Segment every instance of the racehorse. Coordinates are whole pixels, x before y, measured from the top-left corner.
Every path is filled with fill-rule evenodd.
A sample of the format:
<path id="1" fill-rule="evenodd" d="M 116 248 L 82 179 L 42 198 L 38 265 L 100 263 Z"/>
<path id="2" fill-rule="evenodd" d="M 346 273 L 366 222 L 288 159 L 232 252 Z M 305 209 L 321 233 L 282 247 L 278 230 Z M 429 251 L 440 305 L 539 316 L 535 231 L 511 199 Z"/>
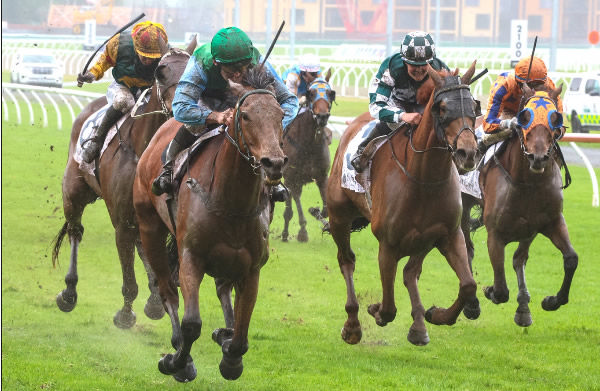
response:
<path id="1" fill-rule="evenodd" d="M 427 102 L 420 122 L 416 129 L 400 130 L 389 137 L 373 157 L 371 169 L 371 208 L 366 199 L 366 194 L 358 193 L 342 187 L 341 173 L 347 145 L 363 126 L 371 120 L 368 112 L 352 121 L 342 136 L 329 177 L 327 190 L 330 230 L 338 249 L 338 262 L 347 287 L 347 299 L 345 307 L 348 317 L 342 329 L 342 339 L 349 344 L 357 344 L 363 336 L 358 316 L 359 304 L 355 293 L 353 277 L 355 266 L 355 255 L 350 246 L 351 229 L 358 228 L 353 222 L 366 219 L 371 223 L 372 231 L 379 242 L 379 263 L 383 294 L 382 302 L 368 306 L 368 313 L 373 316 L 379 326 L 385 326 L 395 318 L 396 310 L 394 295 L 394 285 L 398 260 L 409 255 L 404 271 L 403 279 L 411 300 L 413 323 L 406 338 L 415 345 L 426 345 L 429 340 L 424 320 L 437 325 L 453 325 L 467 302 L 476 302 L 476 284 L 469 269 L 463 233 L 460 228 L 461 202 L 457 168 L 467 171 L 474 169 L 477 144 L 473 128 L 475 120 L 476 103 L 469 91 L 468 84 L 475 70 L 475 61 L 462 77 L 457 77 L 458 71 L 438 73 L 428 66 L 429 78 L 418 91 L 417 100 L 420 104 Z M 421 302 L 417 285 L 425 256 L 434 246 L 444 255 L 459 279 L 458 299 L 448 309 L 433 307 L 426 311 Z M 479 316 L 478 304 L 468 316 L 473 319 Z"/>
<path id="2" fill-rule="evenodd" d="M 172 345 L 176 352 L 165 356 L 159 362 L 159 371 L 183 382 L 194 380 L 196 372 L 190 352 L 193 343 L 200 335 L 202 323 L 198 306 L 199 286 L 206 274 L 228 281 L 235 289 L 234 327 L 217 329 L 213 334 L 213 340 L 221 346 L 223 355 L 219 370 L 225 379 L 236 380 L 243 371 L 242 356 L 248 349 L 248 328 L 257 295 L 260 270 L 269 257 L 268 235 L 272 214 L 272 204 L 265 186 L 280 181 L 287 158 L 281 147 L 283 135 L 282 126 L 283 112 L 272 90 L 273 79 L 257 68 L 251 68 L 243 87 L 232 82 L 229 89 L 237 101 L 234 111 L 234 123 L 216 137 L 205 141 L 198 153 L 188 160 L 184 179 L 178 189 L 174 229 L 164 196 L 156 197 L 151 191 L 152 182 L 161 169 L 161 153 L 180 127 L 180 123 L 171 119 L 161 127 L 140 159 L 134 184 L 134 201 L 144 252 L 157 277 L 159 290 L 172 324 Z M 175 234 L 179 256 L 179 279 L 185 307 L 181 325 L 178 316 L 179 299 L 177 289 L 170 278 L 165 243 L 168 233 Z"/>
<path id="3" fill-rule="evenodd" d="M 530 245 L 539 232 L 546 236 L 563 255 L 564 278 L 561 287 L 556 296 L 546 296 L 542 302 L 542 309 L 552 312 L 567 303 L 572 279 L 578 264 L 578 256 L 572 246 L 563 214 L 563 199 L 560 166 L 560 151 L 556 141 L 561 137 L 562 116 L 556 109 L 556 99 L 562 90 L 562 85 L 547 92 L 534 92 L 524 83 L 526 102 L 525 107 L 517 116 L 519 126 L 506 143 L 504 153 L 497 152 L 489 162 L 480 169 L 479 184 L 482 191 L 482 201 L 463 193 L 463 212 L 462 227 L 465 235 L 470 263 L 474 254 L 473 243 L 470 237 L 470 211 L 475 204 L 483 208 L 483 222 L 487 231 L 487 247 L 494 274 L 494 285 L 484 288 L 484 295 L 495 304 L 508 302 L 509 296 L 504 269 L 505 247 L 509 242 L 519 242 L 518 246 L 513 255 L 513 268 L 517 274 L 518 292 L 517 299 L 518 305 L 514 318 L 516 324 L 523 327 L 531 326 L 532 320 L 529 305 L 530 298 L 525 279 L 525 268 L 529 255 Z"/>
<path id="4" fill-rule="evenodd" d="M 162 58 L 155 72 L 155 81 L 150 91 L 150 97 L 142 117 L 138 119 L 128 117 L 118 130 L 117 134 L 99 159 L 97 168 L 98 178 L 81 167 L 74 157 L 82 126 L 87 118 L 107 103 L 106 97 L 98 98 L 85 107 L 75 120 L 72 127 L 68 159 L 62 183 L 63 207 L 66 221 L 54 240 L 52 260 L 56 264 L 63 239 L 68 234 L 71 247 L 69 270 L 65 278 L 66 288 L 57 295 L 56 302 L 61 311 L 68 312 L 73 310 L 77 302 L 76 286 L 78 281 L 77 266 L 79 245 L 82 239 L 84 229 L 81 220 L 85 207 L 100 197 L 104 199 L 115 231 L 115 238 L 123 276 L 122 292 L 124 299 L 124 305 L 116 314 L 113 319 L 115 325 L 120 328 L 130 328 L 136 323 L 136 316 L 132 309 L 132 305 L 138 293 L 134 267 L 134 247 L 137 247 L 139 256 L 144 262 L 145 256 L 141 250 L 132 197 L 133 180 L 138 159 L 161 124 L 170 116 L 172 100 L 177 83 L 196 45 L 196 39 L 185 50 L 171 49 Z M 144 311 L 149 318 L 158 319 L 165 315 L 151 269 L 144 263 L 148 277 L 151 294 L 147 301 Z"/>
<path id="5" fill-rule="evenodd" d="M 302 187 L 314 180 L 318 186 L 323 205 L 320 218 L 327 218 L 325 190 L 330 163 L 329 145 L 331 141 L 331 136 L 326 128 L 332 104 L 335 100 L 335 92 L 328 83 L 331 73 L 330 68 L 325 78 L 319 78 L 313 81 L 307 90 L 306 97 L 307 106 L 305 110 L 300 112 L 285 132 L 283 150 L 290 160 L 283 171 L 284 182 L 296 204 L 300 228 L 297 238 L 299 242 L 308 242 L 308 234 L 306 230 L 306 222 L 301 203 Z M 289 197 L 286 201 L 284 216 L 284 228 L 282 232 L 282 240 L 287 242 L 289 233 L 289 222 L 293 216 L 292 201 Z"/>

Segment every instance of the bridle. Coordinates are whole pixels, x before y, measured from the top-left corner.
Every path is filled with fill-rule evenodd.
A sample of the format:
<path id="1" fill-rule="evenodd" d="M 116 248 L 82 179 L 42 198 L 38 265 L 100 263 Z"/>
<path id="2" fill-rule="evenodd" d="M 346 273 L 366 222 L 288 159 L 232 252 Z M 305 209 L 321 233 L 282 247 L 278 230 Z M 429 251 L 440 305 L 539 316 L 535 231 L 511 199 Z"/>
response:
<path id="1" fill-rule="evenodd" d="M 271 91 L 264 89 L 254 89 L 246 92 L 240 97 L 235 106 L 234 127 L 235 139 L 231 137 L 227 131 L 225 132 L 225 136 L 231 144 L 235 146 L 241 156 L 249 163 L 253 170 L 254 174 L 259 175 L 261 164 L 251 152 L 246 141 L 244 134 L 241 129 L 240 120 L 240 107 L 248 96 L 255 94 L 268 94 L 272 96 L 276 99 L 276 95 Z M 236 140 L 240 140 L 244 151 L 242 149 Z"/>
<path id="2" fill-rule="evenodd" d="M 412 142 L 412 131 L 410 134 L 410 145 L 414 152 L 425 152 L 431 149 L 439 149 L 446 150 L 453 154 L 456 152 L 458 139 L 464 131 L 469 131 L 476 141 L 475 130 L 467 124 L 465 118 L 470 118 L 474 121 L 477 116 L 481 115 L 480 104 L 471 96 L 469 85 L 461 83 L 460 77 L 456 76 L 457 84 L 444 87 L 435 92 L 433 100 L 432 115 L 434 119 L 434 130 L 439 140 L 445 144 L 443 147 L 432 147 L 426 150 L 420 151 L 415 149 Z M 462 127 L 454 138 L 451 144 L 446 138 L 445 129 L 452 121 L 458 118 L 462 118 Z M 439 113 L 442 101 L 446 103 L 447 110 L 442 117 Z M 453 115 L 458 112 L 460 113 L 460 117 Z M 445 96 L 452 94 L 449 98 Z M 466 89 L 467 94 L 463 94 Z M 468 104 L 464 105 L 467 100 Z"/>
<path id="3" fill-rule="evenodd" d="M 145 96 L 151 88 L 145 89 L 132 109 L 131 113 L 131 117 L 136 118 L 136 119 L 144 116 L 156 114 L 163 114 L 168 119 L 172 117 L 172 112 L 168 109 L 161 90 L 162 83 L 159 80 L 157 70 L 162 66 L 168 66 L 160 64 L 167 61 L 168 57 L 176 53 L 184 53 L 188 58 L 190 57 L 189 53 L 182 51 L 175 51 L 171 50 L 163 56 L 154 73 L 154 85 L 156 86 L 158 99 L 161 106 L 160 110 L 136 114 L 143 101 Z M 166 91 L 179 82 L 179 78 L 175 78 L 168 86 L 163 86 L 162 90 Z"/>
<path id="4" fill-rule="evenodd" d="M 330 116 L 330 112 L 333 101 L 335 101 L 335 96 L 331 101 L 328 92 L 332 91 L 332 90 L 328 82 L 322 78 L 316 78 L 310 85 L 306 91 L 315 90 L 315 94 L 308 105 L 308 109 L 310 112 L 315 123 L 314 132 L 315 141 L 318 141 L 318 137 L 322 136 L 323 129 L 326 125 Z M 315 113 L 313 110 L 314 103 L 322 99 L 328 103 L 328 113 Z"/>

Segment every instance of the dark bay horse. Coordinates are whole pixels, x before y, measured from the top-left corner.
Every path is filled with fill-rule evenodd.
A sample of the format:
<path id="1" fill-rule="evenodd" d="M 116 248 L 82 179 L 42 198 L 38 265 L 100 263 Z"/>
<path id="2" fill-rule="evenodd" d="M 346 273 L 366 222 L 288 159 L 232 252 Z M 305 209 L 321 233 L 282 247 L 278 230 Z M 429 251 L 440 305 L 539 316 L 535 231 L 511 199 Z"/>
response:
<path id="1" fill-rule="evenodd" d="M 483 197 L 482 201 L 463 193 L 464 206 L 462 226 L 465 234 L 470 261 L 473 257 L 473 244 L 469 235 L 469 221 L 471 208 L 477 204 L 483 207 L 483 222 L 487 231 L 487 247 L 494 274 L 494 285 L 484 288 L 485 296 L 495 304 L 508 302 L 509 290 L 506 283 L 504 266 L 506 245 L 511 242 L 519 243 L 513 255 L 513 268 L 516 272 L 518 287 L 517 301 L 518 305 L 514 318 L 516 324 L 523 327 L 531 326 L 532 320 L 529 305 L 530 298 L 525 279 L 525 268 L 529 255 L 530 245 L 539 232 L 546 236 L 563 255 L 564 278 L 560 289 L 556 295 L 544 297 L 541 308 L 551 312 L 568 303 L 571 282 L 578 263 L 578 256 L 572 246 L 563 214 L 563 196 L 557 140 L 561 135 L 562 116 L 556 109 L 555 100 L 562 90 L 562 85 L 548 92 L 534 92 L 524 84 L 525 96 L 529 97 L 524 109 L 517 116 L 519 126 L 512 138 L 506 141 L 506 151 L 492 159 L 480 171 L 479 182 Z"/>
<path id="2" fill-rule="evenodd" d="M 56 264 L 63 239 L 67 234 L 71 245 L 70 264 L 68 272 L 65 278 L 66 287 L 56 298 L 57 305 L 63 312 L 71 312 L 77 303 L 77 293 L 76 288 L 78 280 L 77 268 L 78 250 L 84 231 L 81 220 L 85 207 L 99 198 L 104 199 L 115 231 L 115 239 L 122 270 L 123 279 L 122 292 L 124 299 L 124 305 L 116 314 L 113 320 L 116 326 L 122 328 L 130 328 L 136 323 L 136 316 L 132 309 L 132 305 L 138 293 L 134 267 L 134 247 L 137 247 L 141 260 L 145 259 L 140 244 L 132 197 L 132 188 L 138 159 L 159 127 L 169 117 L 175 88 L 194 48 L 197 41 L 193 40 L 186 50 L 172 49 L 161 59 L 155 73 L 155 82 L 151 88 L 149 101 L 146 106 L 144 115 L 138 119 L 128 117 L 120 127 L 117 134 L 99 159 L 98 178 L 82 169 L 74 157 L 82 126 L 88 117 L 107 103 L 106 97 L 98 98 L 83 109 L 73 123 L 67 164 L 63 178 L 62 188 L 64 213 L 66 221 L 54 241 L 52 261 Z M 159 319 L 165 314 L 150 268 L 144 263 L 148 276 L 151 294 L 144 309 L 146 315 L 152 319 Z"/>
<path id="3" fill-rule="evenodd" d="M 289 126 L 284 136 L 284 143 L 283 150 L 290 160 L 283 171 L 285 183 L 296 205 L 300 227 L 297 239 L 301 242 L 308 242 L 308 235 L 306 228 L 306 222 L 301 203 L 302 187 L 314 180 L 318 187 L 323 204 L 323 208 L 320 213 L 323 219 L 327 217 L 326 200 L 325 194 L 330 162 L 329 144 L 331 143 L 331 135 L 327 132 L 326 127 L 330 114 L 331 106 L 335 99 L 335 92 L 328 83 L 331 73 L 331 68 L 324 79 L 318 78 L 308 87 L 306 96 L 307 108 L 299 114 Z M 287 242 L 289 234 L 289 222 L 293 216 L 292 199 L 287 199 L 284 214 L 284 228 L 282 232 L 282 240 Z"/>
<path id="4" fill-rule="evenodd" d="M 178 190 L 176 217 L 176 233 L 171 223 L 164 196 L 156 197 L 151 191 L 152 182 L 161 169 L 161 153 L 180 127 L 180 123 L 172 119 L 161 127 L 140 159 L 134 186 L 134 201 L 144 252 L 157 277 L 159 290 L 172 324 L 172 345 L 176 352 L 165 356 L 159 362 L 159 370 L 182 382 L 194 380 L 196 372 L 190 352 L 193 343 L 200 336 L 202 324 L 198 305 L 199 286 L 206 274 L 229 282 L 235 288 L 234 327 L 214 330 L 213 339 L 222 347 L 223 357 L 219 369 L 225 379 L 236 380 L 243 371 L 242 356 L 248 349 L 248 327 L 257 296 L 260 271 L 269 256 L 269 227 L 272 217 L 272 206 L 265 186 L 280 181 L 287 158 L 282 151 L 282 121 L 284 113 L 272 91 L 272 79 L 263 71 L 252 69 L 244 82 L 249 86 L 231 85 L 230 92 L 239 98 L 234 111 L 234 126 L 202 145 L 200 152 L 189 160 L 189 167 Z M 179 300 L 178 292 L 170 277 L 165 240 L 169 233 L 175 234 L 179 255 L 179 279 L 184 302 L 184 314 L 180 325 L 178 314 Z"/>
<path id="5" fill-rule="evenodd" d="M 476 301 L 476 284 L 469 269 L 463 233 L 460 228 L 461 202 L 457 168 L 467 171 L 474 169 L 477 144 L 473 129 L 476 104 L 467 86 L 475 70 L 475 61 L 462 78 L 457 77 L 458 70 L 451 74 L 446 72 L 438 73 L 428 66 L 429 80 L 418 90 L 418 103 L 427 103 L 420 123 L 416 129 L 396 132 L 377 152 L 372 160 L 371 179 L 371 194 L 372 208 L 368 205 L 365 194 L 353 192 L 341 186 L 341 173 L 346 147 L 358 131 L 371 120 L 368 112 L 354 120 L 342 136 L 328 181 L 327 195 L 330 229 L 338 249 L 338 262 L 347 287 L 347 299 L 345 307 L 348 317 L 342 329 L 342 339 L 351 345 L 361 341 L 362 331 L 358 316 L 359 305 L 354 288 L 355 255 L 349 244 L 354 219 L 366 219 L 371 222 L 372 231 L 379 242 L 379 263 L 383 294 L 382 302 L 368 306 L 368 311 L 381 327 L 394 320 L 396 313 L 394 286 L 398 261 L 405 256 L 410 257 L 403 271 L 403 279 L 411 300 L 413 323 L 406 338 L 415 345 L 426 345 L 429 339 L 424 320 L 437 325 L 453 325 L 466 303 Z M 421 302 L 417 285 L 424 257 L 435 247 L 444 255 L 459 279 L 459 291 L 457 299 L 449 309 L 433 307 L 426 311 Z M 469 317 L 476 318 L 479 314 L 478 302 Z"/>

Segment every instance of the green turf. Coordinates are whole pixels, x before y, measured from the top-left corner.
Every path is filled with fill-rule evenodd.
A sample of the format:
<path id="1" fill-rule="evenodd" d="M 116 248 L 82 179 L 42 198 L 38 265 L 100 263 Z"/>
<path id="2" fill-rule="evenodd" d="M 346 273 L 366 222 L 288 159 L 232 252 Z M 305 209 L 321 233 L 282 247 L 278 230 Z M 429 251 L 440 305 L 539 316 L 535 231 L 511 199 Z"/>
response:
<path id="1" fill-rule="evenodd" d="M 509 260 L 515 245 L 507 250 L 506 273 L 511 296 L 507 304 L 493 305 L 479 294 L 483 314 L 474 322 L 461 317 L 452 327 L 427 325 L 431 341 L 426 347 L 414 347 L 405 339 L 411 322 L 409 301 L 399 273 L 396 283 L 397 318 L 385 328 L 379 328 L 366 312 L 367 305 L 381 299 L 376 241 L 368 229 L 353 235 L 352 244 L 357 257 L 355 279 L 364 339 L 356 346 L 345 345 L 339 334 L 345 319 L 346 288 L 337 265 L 335 244 L 329 236 L 321 234 L 319 223 L 308 216 L 309 243 L 299 244 L 294 237 L 299 228 L 295 215 L 290 228 L 293 240 L 283 244 L 279 237 L 283 226 L 282 205 L 277 206 L 271 230 L 271 257 L 262 272 L 259 295 L 249 331 L 250 350 L 244 357 L 245 371 L 238 381 L 226 381 L 219 375 L 220 348 L 210 340 L 211 331 L 224 323 L 211 278 L 206 278 L 199 292 L 204 331 L 192 350 L 199 377 L 191 385 L 182 385 L 158 372 L 157 363 L 162 354 L 171 352 L 169 319 L 153 321 L 144 316 L 143 307 L 148 294 L 147 281 L 139 258 L 135 263 L 140 293 L 134 304 L 138 323 L 130 330 L 116 329 L 111 318 L 122 305 L 120 268 L 114 243 L 114 233 L 102 199 L 86 208 L 83 219 L 85 231 L 79 254 L 78 306 L 70 313 L 59 312 L 54 299 L 63 288 L 69 260 L 69 244 L 64 242 L 58 268 L 52 268 L 50 242 L 63 224 L 61 182 L 67 155 L 69 131 L 54 129 L 55 120 L 50 113 L 48 129 L 2 121 L 2 390 L 168 390 L 172 389 L 221 390 L 587 390 L 599 389 L 598 354 L 600 350 L 600 277 L 598 234 L 599 209 L 591 207 L 591 186 L 586 169 L 572 165 L 573 185 L 565 191 L 565 215 L 580 262 L 573 283 L 569 304 L 554 312 L 544 312 L 539 304 L 546 295 L 557 293 L 563 276 L 562 257 L 546 238 L 538 237 L 531 248 L 527 274 L 534 324 L 526 330 L 515 325 L 512 319 L 516 308 L 516 279 Z M 419 287 L 424 305 L 448 306 L 458 294 L 458 279 L 436 250 L 425 259 Z M 475 278 L 479 287 L 493 283 L 492 271 L 486 254 L 485 229 L 473 235 L 476 247 Z M 355 115 L 366 110 L 363 102 L 340 101 L 336 115 Z M 304 188 L 304 207 L 321 206 L 315 184 Z M 344 107 L 356 104 L 354 111 L 346 113 Z"/>

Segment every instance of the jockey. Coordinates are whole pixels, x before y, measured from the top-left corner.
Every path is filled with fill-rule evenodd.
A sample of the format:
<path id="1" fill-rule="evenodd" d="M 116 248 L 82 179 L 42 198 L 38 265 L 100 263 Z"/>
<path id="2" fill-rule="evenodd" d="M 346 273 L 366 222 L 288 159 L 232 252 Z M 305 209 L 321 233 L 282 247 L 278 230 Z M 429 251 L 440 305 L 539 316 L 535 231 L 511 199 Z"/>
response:
<path id="1" fill-rule="evenodd" d="M 258 65 L 263 59 L 246 33 L 236 27 L 227 27 L 218 31 L 210 42 L 196 49 L 190 59 L 177 87 L 172 105 L 175 119 L 183 124 L 167 148 L 165 162 L 162 172 L 153 182 L 152 191 L 157 195 L 172 191 L 172 171 L 175 158 L 179 152 L 192 145 L 198 136 L 217 125 L 225 125 L 232 123 L 233 109 L 229 108 L 223 111 L 212 111 L 203 100 L 222 101 L 230 81 L 240 83 L 250 68 Z M 298 99 L 288 91 L 272 66 L 266 61 L 265 68 L 275 79 L 275 95 L 284 112 L 282 124 L 284 129 L 293 120 L 298 110 Z M 281 184 L 273 189 L 273 200 L 280 201 L 285 199 L 287 191 Z"/>
<path id="2" fill-rule="evenodd" d="M 512 129 L 516 124 L 516 115 L 520 105 L 523 94 L 522 88 L 523 83 L 527 82 L 528 86 L 533 89 L 539 89 L 543 86 L 548 89 L 554 89 L 555 85 L 553 81 L 547 77 L 547 71 L 545 63 L 539 57 L 534 57 L 529 71 L 529 65 L 532 59 L 528 57 L 519 61 L 515 67 L 514 73 L 505 72 L 499 75 L 491 89 L 488 101 L 487 110 L 483 123 L 483 129 L 486 134 L 497 134 L 493 137 L 487 137 L 483 145 L 489 145 L 502 140 L 510 136 Z M 558 112 L 562 112 L 562 101 L 558 96 L 556 104 Z M 507 119 L 501 119 L 502 116 Z"/>
<path id="3" fill-rule="evenodd" d="M 414 125 L 419 125 L 424 106 L 416 103 L 417 90 L 429 77 L 426 70 L 426 64 L 431 65 L 435 70 L 448 69 L 445 63 L 435 56 L 435 44 L 430 34 L 419 31 L 407 33 L 401 45 L 401 51 L 385 59 L 370 84 L 369 91 L 369 109 L 371 116 L 378 120 L 377 124 L 360 144 L 357 151 L 351 158 L 351 163 L 357 172 L 362 172 L 363 168 L 360 164 L 360 157 L 367 144 L 376 137 L 387 134 L 396 129 L 403 123 Z"/>
<path id="4" fill-rule="evenodd" d="M 97 62 L 84 74 L 78 74 L 77 81 L 81 83 L 91 83 L 102 78 L 105 72 L 112 67 L 112 73 L 114 80 L 109 86 L 107 92 L 107 99 L 110 105 L 103 118 L 101 123 L 94 131 L 92 137 L 84 141 L 82 153 L 82 158 L 85 162 L 90 163 L 97 158 L 109 130 L 123 114 L 128 112 L 134 105 L 136 97 L 142 90 L 152 86 L 154 79 L 154 72 L 161 58 L 168 50 L 168 38 L 164 28 L 161 24 L 148 21 L 135 24 L 131 32 L 122 32 L 109 40 L 104 51 Z"/>
<path id="5" fill-rule="evenodd" d="M 282 75 L 282 79 L 285 81 L 287 88 L 301 100 L 301 104 L 304 104 L 307 89 L 314 80 L 322 76 L 321 73 L 320 60 L 315 54 L 305 54 L 300 59 L 299 63 L 285 71 Z M 304 100 L 300 99 L 304 96 Z"/>

